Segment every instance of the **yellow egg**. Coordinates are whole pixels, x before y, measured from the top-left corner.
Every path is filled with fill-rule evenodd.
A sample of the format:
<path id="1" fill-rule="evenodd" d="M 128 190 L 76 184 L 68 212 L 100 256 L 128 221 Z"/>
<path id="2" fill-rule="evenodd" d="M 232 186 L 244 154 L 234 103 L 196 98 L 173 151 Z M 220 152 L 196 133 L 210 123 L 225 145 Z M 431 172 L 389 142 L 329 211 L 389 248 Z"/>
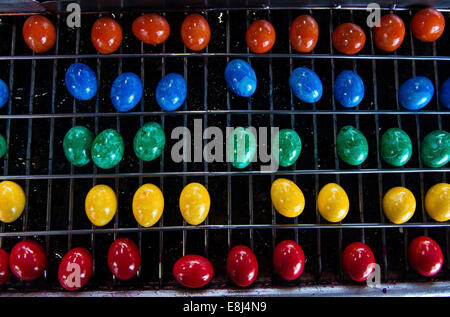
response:
<path id="1" fill-rule="evenodd" d="M 305 206 L 305 199 L 303 194 L 299 187 L 295 183 L 290 180 L 281 178 L 275 180 L 272 184 L 270 193 L 273 206 L 280 214 L 286 217 L 296 217 L 300 215 L 303 211 Z"/>
<path id="2" fill-rule="evenodd" d="M 210 207 L 210 197 L 208 192 L 206 188 L 202 185 L 198 183 L 191 183 L 186 185 L 182 191 L 179 200 L 179 204 L 181 213 L 186 222 L 192 225 L 197 225 L 201 223 L 205 220 L 208 215 Z"/>
<path id="3" fill-rule="evenodd" d="M 427 212 L 434 220 L 442 222 L 450 220 L 450 184 L 446 183 L 439 183 L 431 187 L 427 192 L 425 198 L 425 208 Z"/>
<path id="4" fill-rule="evenodd" d="M 342 187 L 335 183 L 329 183 L 323 187 L 320 191 L 317 199 L 317 203 L 318 209 L 323 218 L 330 222 L 338 222 L 344 219 L 348 213 L 349 207 L 349 200 L 347 195 L 345 191 Z"/>
<path id="5" fill-rule="evenodd" d="M 97 226 L 103 226 L 110 222 L 114 216 L 116 212 L 117 208 L 117 198 L 115 192 L 109 186 L 105 185 L 96 185 L 89 191 L 86 197 L 85 204 L 85 209 L 87 216 L 92 223 Z"/>
<path id="6" fill-rule="evenodd" d="M 136 191 L 134 195 L 132 204 L 133 214 L 136 220 L 140 225 L 144 227 L 148 227 L 153 226 L 157 222 L 158 222 L 163 212 L 164 206 L 164 198 L 162 193 L 160 189 L 156 186 L 152 184 L 144 184 Z"/>
<path id="7" fill-rule="evenodd" d="M 0 183 L 0 220 L 6 223 L 10 223 L 14 221 L 20 217 L 24 209 L 25 205 L 25 194 L 21 186 L 14 182 L 10 181 L 4 181 Z"/>
<path id="8" fill-rule="evenodd" d="M 413 215 L 415 211 L 416 207 L 416 202 L 415 198 L 413 194 L 409 189 L 402 187 L 393 187 L 384 195 L 383 200 L 383 209 L 386 216 L 390 221 L 396 224 L 401 224 L 407 222 Z"/>

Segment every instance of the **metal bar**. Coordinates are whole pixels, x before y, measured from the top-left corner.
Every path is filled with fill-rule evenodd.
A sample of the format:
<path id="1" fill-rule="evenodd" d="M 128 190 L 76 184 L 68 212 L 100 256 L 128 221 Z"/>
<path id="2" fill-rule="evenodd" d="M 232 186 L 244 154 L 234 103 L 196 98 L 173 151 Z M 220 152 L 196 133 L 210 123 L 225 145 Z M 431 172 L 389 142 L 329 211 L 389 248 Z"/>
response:
<path id="1" fill-rule="evenodd" d="M 231 177 L 232 176 L 228 175 L 227 180 L 227 221 L 228 225 L 232 225 L 232 202 L 231 181 Z M 226 51 L 230 53 L 230 13 L 227 9 L 226 24 Z M 229 91 L 227 88 L 226 97 L 226 103 L 228 112 L 227 115 L 227 126 L 230 127 L 231 125 L 231 121 L 230 114 L 231 110 L 230 95 Z M 228 250 L 232 249 L 231 248 L 232 242 L 232 232 L 230 228 L 227 233 L 227 238 Z M 230 162 L 227 162 L 227 173 L 231 173 L 231 166 Z M 231 58 L 226 57 L 227 65 Z"/>
<path id="2" fill-rule="evenodd" d="M 204 86 L 203 107 L 206 112 L 207 111 L 208 107 L 208 60 L 205 56 L 204 61 L 204 74 L 203 72 L 204 80 Z M 209 251 L 209 231 L 205 229 L 204 236 L 204 245 L 205 243 L 204 251 L 205 257 L 209 258 L 208 257 Z M 208 118 L 207 113 L 205 113 L 203 117 L 203 130 L 205 131 L 208 126 Z M 209 179 L 207 174 L 204 175 L 205 189 L 209 190 Z M 204 172 L 208 173 L 208 164 L 207 160 L 204 160 Z M 206 217 L 205 221 L 205 225 L 209 225 L 209 217 Z M 206 139 L 203 139 L 203 146 L 205 147 L 207 143 Z M 208 22 L 208 14 L 206 11 L 205 18 Z M 208 44 L 205 49 L 208 53 Z M 213 208 L 214 204 L 210 207 Z M 207 0 L 204 1 L 207 2 Z"/>
<path id="3" fill-rule="evenodd" d="M 182 234 L 183 234 L 182 246 L 183 250 L 182 255 L 185 256 L 186 254 L 187 235 L 187 231 L 183 230 Z M 187 65 L 188 61 L 186 57 L 183 60 L 184 78 L 187 86 L 188 80 L 188 74 Z M 187 173 L 187 163 L 184 159 L 183 162 L 183 173 Z M 184 103 L 184 111 L 188 111 L 188 104 L 187 97 Z M 183 175 L 183 188 L 185 187 L 187 183 L 187 179 L 186 175 Z M 185 129 L 187 129 L 187 117 L 188 116 L 184 115 L 184 121 L 183 126 L 184 124 Z M 185 45 L 183 45 L 184 50 L 185 54 L 187 50 Z M 183 218 L 183 226 L 185 226 L 186 222 Z M 187 12 L 185 12 L 185 16 L 187 16 Z M 187 144 L 186 144 L 185 149 L 187 148 Z"/>

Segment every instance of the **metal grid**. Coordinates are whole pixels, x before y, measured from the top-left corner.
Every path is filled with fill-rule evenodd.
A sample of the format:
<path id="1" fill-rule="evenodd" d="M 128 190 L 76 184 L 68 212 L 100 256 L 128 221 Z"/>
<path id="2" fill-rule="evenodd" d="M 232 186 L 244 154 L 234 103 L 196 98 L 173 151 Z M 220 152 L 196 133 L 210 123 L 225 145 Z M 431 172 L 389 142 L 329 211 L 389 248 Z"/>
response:
<path id="1" fill-rule="evenodd" d="M 262 9 L 210 9 L 202 12 L 209 21 L 213 36 L 207 49 L 200 53 L 189 52 L 182 44 L 178 31 L 186 12 L 171 9 L 165 13 L 172 30 L 169 40 L 161 46 L 153 47 L 142 44 L 133 37 L 130 27 L 138 12 L 84 13 L 81 29 L 68 29 L 65 25 L 65 15 L 58 14 L 51 17 L 57 29 L 57 41 L 54 49 L 46 55 L 31 55 L 22 40 L 20 30 L 25 16 L 2 17 L 3 34 L 11 34 L 11 41 L 2 43 L 0 61 L 2 69 L 9 69 L 9 85 L 11 93 L 7 107 L 1 109 L 0 126 L 10 147 L 4 159 L 2 179 L 15 180 L 23 186 L 28 199 L 23 216 L 14 223 L 0 225 L 0 246 L 8 250 L 20 239 L 33 237 L 45 246 L 50 261 L 44 277 L 32 283 L 19 282 L 13 278 L 3 289 L 25 291 L 59 291 L 56 272 L 61 257 L 72 247 L 81 246 L 89 248 L 94 258 L 94 274 L 86 290 L 90 292 L 108 290 L 179 290 L 171 275 L 171 266 L 182 254 L 197 253 L 209 257 L 215 268 L 215 277 L 203 294 L 234 290 L 226 278 L 225 261 L 228 250 L 236 244 L 247 244 L 254 250 L 260 262 L 260 273 L 256 283 L 247 293 L 259 293 L 262 286 L 270 286 L 276 294 L 296 292 L 292 289 L 277 291 L 278 287 L 316 285 L 353 285 L 342 273 L 340 258 L 344 246 L 354 241 L 363 241 L 371 246 L 382 269 L 383 282 L 414 282 L 416 286 L 425 281 L 410 270 L 406 257 L 407 244 L 416 236 L 426 234 L 437 240 L 445 254 L 444 268 L 432 281 L 445 281 L 443 290 L 448 292 L 450 265 L 449 223 L 437 223 L 428 218 L 423 207 L 424 192 L 434 183 L 445 181 L 450 168 L 431 169 L 423 167 L 420 157 L 420 142 L 429 131 L 449 128 L 449 112 L 440 108 L 437 92 L 429 106 L 419 112 L 407 112 L 399 107 L 397 92 L 400 84 L 415 73 L 429 76 L 437 88 L 449 75 L 450 51 L 448 27 L 440 41 L 425 45 L 414 40 L 408 26 L 414 10 L 401 8 L 393 10 L 404 19 L 408 33 L 402 46 L 394 55 L 385 55 L 374 47 L 371 31 L 366 27 L 367 43 L 360 55 L 352 56 L 335 54 L 331 40 L 332 29 L 338 24 L 350 21 L 364 25 L 366 13 L 358 10 L 333 8 L 304 9 L 298 8 L 266 8 Z M 271 173 L 261 173 L 257 162 L 241 172 L 224 163 L 173 163 L 168 152 L 175 141 L 169 140 L 171 129 L 179 125 L 192 128 L 193 118 L 202 118 L 204 127 L 215 125 L 219 127 L 245 125 L 291 127 L 299 132 L 303 143 L 302 153 L 294 167 Z M 126 147 L 124 159 L 114 170 L 99 170 L 92 163 L 78 169 L 68 164 L 62 151 L 62 138 L 70 125 L 85 124 L 96 134 L 107 128 L 115 128 L 123 134 Z M 115 281 L 105 265 L 108 245 L 119 236 L 128 236 L 137 242 L 143 258 L 138 276 L 129 281 Z M 131 200 L 135 190 L 146 181 L 158 185 L 164 193 L 166 205 L 162 218 L 155 227 L 139 228 L 132 215 Z M 114 188 L 119 200 L 119 209 L 113 221 L 104 228 L 96 228 L 86 219 L 83 206 L 86 193 L 95 183 L 106 183 Z M 297 240 L 304 248 L 307 260 L 304 274 L 295 282 L 284 282 L 273 273 L 270 255 L 276 243 L 285 239 Z M 301 216 L 293 220 L 280 217 L 274 210 L 268 197 L 271 183 L 278 176 L 292 178 L 304 191 L 307 206 Z M 203 182 L 210 192 L 212 203 L 209 216 L 203 226 L 187 226 L 178 212 L 177 200 L 183 186 L 192 181 Z M 346 124 L 356 125 L 367 137 L 371 154 L 361 168 L 355 169 L 340 162 L 329 138 L 335 142 L 337 129 Z M 413 141 L 415 153 L 406 167 L 391 169 L 382 161 L 378 151 L 380 134 L 393 125 L 405 129 Z M 139 74 L 144 85 L 144 98 L 133 112 L 115 113 L 109 101 L 109 87 L 114 77 L 123 71 L 132 71 Z M 130 145 L 138 126 L 148 121 L 160 121 L 168 140 L 165 152 L 159 161 L 144 163 L 136 158 Z M 338 182 L 347 190 L 351 205 L 349 216 L 340 224 L 329 224 L 322 221 L 315 204 L 315 198 L 320 188 L 330 181 Z M 63 78 L 66 67 L 76 61 L 85 62 L 96 70 L 100 88 L 93 102 L 76 102 L 65 91 Z M 386 222 L 381 206 L 382 194 L 396 184 L 408 186 L 416 196 L 418 207 L 414 216 L 408 223 L 399 226 Z M 223 78 L 223 70 L 229 59 L 246 58 L 258 73 L 258 92 L 247 100 L 229 94 Z M 124 42 L 117 54 L 97 55 L 90 44 L 90 27 L 99 16 L 113 14 L 124 29 Z M 182 110 L 175 112 L 161 112 L 154 99 L 155 84 L 169 71 L 184 74 L 190 92 Z M 335 74 L 346 68 L 354 69 L 362 76 L 367 90 L 364 100 L 356 109 L 342 110 L 332 98 Z M 324 84 L 324 96 L 317 104 L 307 105 L 294 98 L 287 84 L 289 71 L 298 66 L 310 67 L 318 73 Z M 319 44 L 310 55 L 295 54 L 288 42 L 288 28 L 292 19 L 303 12 L 315 16 L 320 28 Z M 264 18 L 274 23 L 278 40 L 271 53 L 255 55 L 247 50 L 243 36 L 247 26 L 256 18 Z"/>

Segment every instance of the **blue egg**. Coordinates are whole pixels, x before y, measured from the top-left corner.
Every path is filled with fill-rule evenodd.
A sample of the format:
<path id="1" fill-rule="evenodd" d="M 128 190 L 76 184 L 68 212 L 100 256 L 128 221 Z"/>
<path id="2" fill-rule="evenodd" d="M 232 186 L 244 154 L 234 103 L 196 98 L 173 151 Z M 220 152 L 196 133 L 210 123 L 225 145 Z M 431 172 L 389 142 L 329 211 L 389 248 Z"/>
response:
<path id="1" fill-rule="evenodd" d="M 317 102 L 322 97 L 323 89 L 322 83 L 320 79 L 315 72 L 307 68 L 300 67 L 295 69 L 291 74 L 289 80 L 289 84 L 292 90 L 296 97 L 306 102 L 311 103 Z"/>
<path id="2" fill-rule="evenodd" d="M 2 108 L 7 101 L 9 97 L 9 91 L 8 87 L 4 81 L 0 79 L 0 108 Z"/>
<path id="3" fill-rule="evenodd" d="M 442 105 L 447 108 L 450 109 L 450 78 L 448 78 L 441 87 L 440 90 L 440 100 Z"/>
<path id="4" fill-rule="evenodd" d="M 356 73 L 352 71 L 348 70 L 344 70 L 337 76 L 335 81 L 334 88 L 334 93 L 335 97 L 340 104 L 345 107 L 356 107 L 362 100 L 364 96 L 364 90 L 365 92 L 364 84 L 360 76 Z"/>
<path id="5" fill-rule="evenodd" d="M 72 96 L 77 99 L 82 100 L 88 100 L 95 96 L 98 86 L 96 74 L 94 72 L 90 67 L 82 63 L 73 63 L 67 70 L 65 74 L 65 81 L 67 89 Z"/>
<path id="6" fill-rule="evenodd" d="M 257 84 L 257 80 L 256 75 L 252 67 L 245 61 L 240 59 L 236 59 L 229 62 L 226 67 L 225 72 L 225 79 L 229 88 L 235 93 L 240 96 L 245 97 L 249 97 L 255 92 Z"/>
<path id="7" fill-rule="evenodd" d="M 119 75 L 114 81 L 112 85 L 110 94 L 111 100 L 115 108 L 120 112 L 125 112 L 130 110 L 135 107 L 142 97 L 143 93 L 143 88 L 142 83 L 140 79 L 136 74 L 130 72 L 126 72 Z"/>
<path id="8" fill-rule="evenodd" d="M 399 101 L 402 106 L 409 110 L 418 110 L 424 107 L 429 103 L 433 96 L 434 92 L 434 87 L 432 83 L 428 78 L 420 76 L 410 78 L 410 79 L 403 83 L 399 91 Z"/>
<path id="9" fill-rule="evenodd" d="M 163 77 L 160 81 L 157 86 L 156 91 L 156 99 L 161 108 L 167 111 L 172 111 L 178 109 L 182 105 L 185 100 L 187 92 L 186 82 L 182 76 L 176 73 L 170 73 Z"/>

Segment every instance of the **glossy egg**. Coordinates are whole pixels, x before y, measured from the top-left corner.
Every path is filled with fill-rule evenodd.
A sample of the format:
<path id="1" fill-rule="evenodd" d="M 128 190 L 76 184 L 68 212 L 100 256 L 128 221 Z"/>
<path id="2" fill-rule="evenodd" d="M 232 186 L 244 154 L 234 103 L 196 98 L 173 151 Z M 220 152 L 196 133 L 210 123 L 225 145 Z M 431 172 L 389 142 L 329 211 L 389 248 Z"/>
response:
<path id="1" fill-rule="evenodd" d="M 65 74 L 65 81 L 66 87 L 69 92 L 75 99 L 82 100 L 88 100 L 94 97 L 97 92 L 98 83 L 96 75 L 90 67 L 85 64 L 81 63 L 75 63 L 70 65 Z"/>
<path id="2" fill-rule="evenodd" d="M 375 259 L 372 251 L 369 246 L 363 243 L 359 242 L 354 242 L 347 246 L 344 250 L 342 257 L 342 264 L 344 272 L 353 280 L 357 282 L 361 282 L 367 280 L 373 273 L 375 269 Z"/>
<path id="3" fill-rule="evenodd" d="M 156 91 L 156 98 L 157 102 L 162 109 L 168 111 L 173 111 L 179 108 L 184 102 L 186 98 L 187 92 L 187 88 L 186 83 L 183 76 L 176 73 L 170 73 L 163 77 L 160 81 L 157 86 Z"/>
<path id="4" fill-rule="evenodd" d="M 383 203 L 383 207 L 384 213 L 388 219 L 392 222 L 396 224 L 401 224 L 407 222 L 413 215 L 415 211 L 416 207 L 416 202 L 415 198 L 413 194 L 409 189 L 402 187 L 393 187 L 384 194 L 382 205 Z"/>
<path id="5" fill-rule="evenodd" d="M 334 94 L 336 99 L 342 106 L 351 108 L 352 107 L 356 107 L 363 99 L 365 90 L 363 81 L 360 76 L 356 73 L 352 71 L 348 70 L 344 70 L 337 76 L 335 81 L 334 88 Z"/>
<path id="6" fill-rule="evenodd" d="M 144 184 L 136 191 L 133 197 L 132 206 L 133 214 L 136 220 L 141 226 L 146 227 L 150 227 L 157 223 L 161 217 L 164 209 L 164 198 L 162 193 L 160 189 L 156 186 L 152 184 Z"/>
<path id="7" fill-rule="evenodd" d="M 336 138 L 336 143 L 337 153 L 340 159 L 350 165 L 359 165 L 363 163 L 366 159 L 368 155 L 368 144 L 366 139 L 362 132 L 352 126 L 343 126 L 339 131 Z"/>
<path id="8" fill-rule="evenodd" d="M 108 251 L 107 260 L 109 269 L 113 275 L 117 278 L 121 280 L 127 280 L 135 276 L 141 264 L 141 256 L 138 248 L 134 242 L 130 239 L 126 238 L 117 238 L 111 245 Z"/>
<path id="9" fill-rule="evenodd" d="M 439 97 L 440 95 L 440 104 L 447 108 L 450 109 L 450 76 L 442 85 L 440 88 Z"/>
<path id="10" fill-rule="evenodd" d="M 1 79 L 0 80 L 0 108 L 1 108 L 5 105 L 9 98 L 9 89 L 5 82 Z"/>
<path id="11" fill-rule="evenodd" d="M 301 100 L 308 103 L 313 103 L 318 101 L 322 97 L 323 89 L 322 83 L 320 79 L 315 72 L 307 68 L 300 67 L 293 70 L 289 78 L 289 84 L 295 96 Z"/>
<path id="12" fill-rule="evenodd" d="M 0 184 L 0 221 L 7 223 L 13 222 L 19 218 L 22 214 L 25 207 L 26 198 L 23 190 L 21 186 L 14 182 L 10 181 L 2 181 Z"/>
<path id="13" fill-rule="evenodd" d="M 181 37 L 183 42 L 188 49 L 195 51 L 199 51 L 205 48 L 208 44 L 210 40 L 211 34 L 209 25 L 206 19 L 202 15 L 194 13 L 187 16 L 184 20 L 181 26 Z"/>
<path id="14" fill-rule="evenodd" d="M 4 156 L 6 153 L 8 149 L 8 148 L 5 138 L 0 133 L 0 158 Z"/>
<path id="15" fill-rule="evenodd" d="M 106 129 L 96 136 L 92 144 L 91 151 L 91 157 L 94 163 L 99 167 L 104 169 L 108 169 L 113 167 L 117 165 L 122 159 L 124 154 L 124 143 L 122 137 L 118 131 L 113 129 Z"/>
<path id="16" fill-rule="evenodd" d="M 115 192 L 109 186 L 105 185 L 96 185 L 89 191 L 86 197 L 85 202 L 85 208 L 86 214 L 89 219 L 94 225 L 99 226 L 103 226 L 110 222 L 114 216 L 117 210 L 117 198 Z"/>
<path id="17" fill-rule="evenodd" d="M 45 251 L 40 244 L 34 241 L 29 240 L 25 240 L 16 244 L 11 251 L 9 259 L 10 269 L 13 274 L 18 278 L 25 281 L 31 281 L 36 279 L 40 277 L 43 273 L 47 265 L 47 257 Z"/>
<path id="18" fill-rule="evenodd" d="M 232 248 L 228 254 L 227 259 L 226 267 L 228 276 L 235 285 L 242 287 L 246 287 L 251 285 L 255 280 L 257 276 L 258 272 L 258 262 L 256 257 L 251 249 L 243 245 L 239 245 Z"/>
<path id="19" fill-rule="evenodd" d="M 426 135 L 421 144 L 421 157 L 424 164 L 430 167 L 434 168 L 438 168 L 446 165 L 450 160 L 450 133 L 444 130 L 435 130 Z"/>
<path id="20" fill-rule="evenodd" d="M 255 92 L 257 85 L 257 80 L 256 75 L 253 69 L 250 64 L 243 60 L 239 59 L 234 59 L 228 63 L 225 69 L 225 79 L 228 86 L 234 93 L 238 95 L 243 97 L 247 97 L 251 96 Z"/>
<path id="21" fill-rule="evenodd" d="M 91 148 L 94 136 L 90 130 L 83 126 L 74 126 L 67 132 L 65 136 L 63 141 L 63 145 L 64 153 L 68 161 L 72 164 L 78 167 L 83 166 L 87 164 L 91 161 Z"/>
<path id="22" fill-rule="evenodd" d="M 289 129 L 282 129 L 275 135 L 272 144 L 272 154 L 280 166 L 287 167 L 293 165 L 297 160 L 301 152 L 302 146 L 300 137 L 295 130 Z"/>
<path id="23" fill-rule="evenodd" d="M 200 224 L 205 220 L 208 215 L 210 207 L 210 196 L 207 189 L 202 185 L 198 183 L 190 183 L 184 187 L 180 195 L 179 201 L 179 205 L 181 213 L 183 217 L 186 222 L 192 225 L 196 225 Z"/>
<path id="24" fill-rule="evenodd" d="M 299 216 L 303 212 L 305 205 L 305 199 L 303 193 L 299 187 L 295 183 L 290 180 L 283 178 L 277 178 L 272 184 L 270 192 L 272 203 L 275 209 L 282 215 L 290 218 Z"/>
<path id="25" fill-rule="evenodd" d="M 321 189 L 317 198 L 317 207 L 322 217 L 328 221 L 333 223 L 338 222 L 344 219 L 348 213 L 349 209 L 349 200 L 347 195 L 345 191 L 342 187 L 337 184 L 333 183 L 329 183 Z"/>
<path id="26" fill-rule="evenodd" d="M 1 249 L 0 250 L 0 287 L 8 281 L 11 274 L 9 266 L 9 255 L 5 250 Z"/>
<path id="27" fill-rule="evenodd" d="M 450 220 L 450 184 L 446 183 L 439 183 L 432 186 L 427 192 L 425 198 L 425 208 L 427 212 L 430 217 L 437 221 L 442 222 Z"/>
<path id="28" fill-rule="evenodd" d="M 356 24 L 350 23 L 343 23 L 334 29 L 332 36 L 332 42 L 334 47 L 340 52 L 348 55 L 352 55 L 356 54 L 361 51 L 365 44 L 366 38 L 365 34 L 362 28 Z"/>
<path id="29" fill-rule="evenodd" d="M 398 94 L 400 104 L 405 108 L 409 110 L 419 110 L 424 107 L 429 103 L 433 96 L 434 92 L 434 87 L 432 82 L 428 78 L 421 76 L 418 76 L 411 78 L 402 84 L 399 91 L 399 96 Z"/>
<path id="30" fill-rule="evenodd" d="M 246 42 L 249 49 L 254 53 L 265 53 L 271 50 L 275 42 L 276 36 L 275 30 L 272 24 L 266 20 L 262 19 L 253 22 L 248 28 L 246 32 Z"/>
<path id="31" fill-rule="evenodd" d="M 199 288 L 204 286 L 209 283 L 213 276 L 214 272 L 212 264 L 206 258 L 199 255 L 187 255 L 177 260 L 173 267 L 173 274 L 176 280 L 182 285 L 186 287 L 193 288 Z"/>
<path id="32" fill-rule="evenodd" d="M 305 258 L 303 250 L 295 241 L 289 240 L 285 240 L 276 245 L 273 254 L 273 262 L 274 268 L 278 275 L 282 278 L 286 280 L 294 280 L 298 278 L 302 273 L 304 269 L 305 262 Z"/>
<path id="33" fill-rule="evenodd" d="M 138 103 L 141 99 L 143 94 L 143 88 L 142 83 L 139 77 L 135 74 L 130 72 L 126 72 L 119 75 L 114 81 L 111 88 L 110 96 L 112 103 L 116 109 L 120 112 L 126 112 L 134 108 Z"/>
<path id="34" fill-rule="evenodd" d="M 428 237 L 424 236 L 419 236 L 412 241 L 408 248 L 408 259 L 411 266 L 417 273 L 423 276 L 429 277 L 437 274 L 441 270 L 443 263 L 443 256 L 442 251 L 439 245 L 432 239 Z"/>
<path id="35" fill-rule="evenodd" d="M 381 17 L 380 22 L 380 26 L 375 26 L 374 31 L 374 41 L 377 47 L 381 50 L 387 52 L 392 52 L 396 50 L 402 43 L 404 39 L 405 35 L 405 26 L 403 20 L 398 16 L 394 14 L 386 14 Z"/>
<path id="36" fill-rule="evenodd" d="M 240 169 L 246 168 L 251 163 L 255 156 L 257 147 L 256 139 L 254 135 L 250 129 L 241 127 L 238 127 L 231 132 L 227 138 L 226 145 L 226 152 L 227 162 L 231 162 L 234 167 Z"/>
<path id="37" fill-rule="evenodd" d="M 138 158 L 145 161 L 151 161 L 159 157 L 162 153 L 164 149 L 166 141 L 164 130 L 162 128 L 157 122 L 147 122 L 139 129 L 134 138 L 133 144 L 135 153 Z"/>
<path id="38" fill-rule="evenodd" d="M 91 40 L 94 47 L 99 53 L 104 54 L 109 54 L 114 52 L 120 47 L 122 40 L 122 31 L 121 27 L 118 22 L 111 18 L 107 17 L 102 17 L 97 20 L 92 27 L 91 32 Z"/>
<path id="39" fill-rule="evenodd" d="M 413 149 L 411 140 L 404 130 L 397 128 L 389 128 L 382 136 L 380 142 L 381 157 L 382 157 L 384 161 L 391 165 L 396 166 L 402 166 L 407 163 L 410 159 L 412 154 Z"/>
<path id="40" fill-rule="evenodd" d="M 289 31 L 289 35 L 291 44 L 294 49 L 298 52 L 303 53 L 307 53 L 312 51 L 316 45 L 318 40 L 319 32 L 319 27 L 315 19 L 312 16 L 304 14 L 297 17 L 291 24 Z"/>
<path id="41" fill-rule="evenodd" d="M 150 14 L 145 14 L 135 19 L 132 25 L 132 32 L 138 39 L 147 44 L 151 44 L 155 45 L 160 44 L 167 40 L 170 34 L 170 26 L 166 19 L 162 16 L 154 13 L 148 13 Z"/>
<path id="42" fill-rule="evenodd" d="M 79 289 L 85 286 L 88 282 L 91 277 L 93 269 L 93 262 L 92 257 L 88 250 L 84 248 L 79 247 L 70 250 L 66 254 L 61 261 L 59 265 L 58 272 L 58 279 L 61 286 L 65 289 L 69 291 L 74 291 Z"/>
<path id="43" fill-rule="evenodd" d="M 417 12 L 413 17 L 411 21 L 411 29 L 414 36 L 421 41 L 426 42 L 432 42 L 438 39 L 443 34 L 445 26 L 445 19 L 441 13 L 437 10 L 432 8 L 426 8 Z"/>
<path id="44" fill-rule="evenodd" d="M 26 20 L 23 26 L 22 32 L 25 42 L 30 49 L 37 53 L 43 53 L 49 51 L 54 45 L 56 41 L 56 31 L 54 26 L 52 22 L 47 18 L 41 15 L 33 15 Z"/>

